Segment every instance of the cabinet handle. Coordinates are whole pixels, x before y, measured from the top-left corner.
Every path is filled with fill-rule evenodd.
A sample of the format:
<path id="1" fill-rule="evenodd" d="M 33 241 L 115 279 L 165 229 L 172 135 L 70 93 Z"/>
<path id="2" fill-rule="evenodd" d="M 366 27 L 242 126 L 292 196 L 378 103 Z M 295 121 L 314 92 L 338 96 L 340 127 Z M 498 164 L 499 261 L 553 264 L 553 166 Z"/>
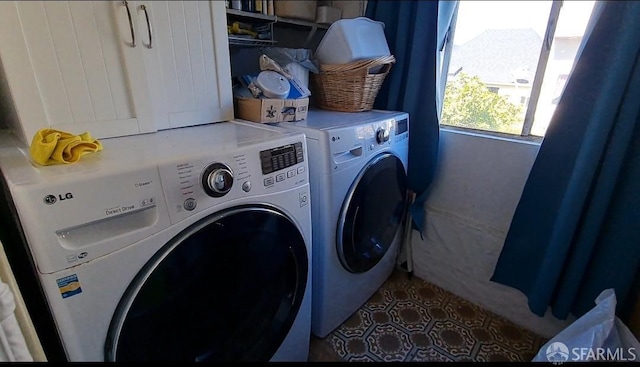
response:
<path id="1" fill-rule="evenodd" d="M 143 40 L 143 45 L 150 49 L 152 48 L 152 29 L 150 23 L 149 17 L 148 15 L 147 8 L 144 4 L 139 7 L 144 11 L 146 19 L 146 22 L 148 30 L 148 33 L 149 43 L 145 45 Z"/>
<path id="2" fill-rule="evenodd" d="M 132 42 L 131 43 L 131 47 L 134 48 L 136 47 L 134 29 L 132 19 L 129 7 L 128 8 L 128 3 L 126 0 L 121 3 L 126 7 L 127 13 L 130 29 Z"/>

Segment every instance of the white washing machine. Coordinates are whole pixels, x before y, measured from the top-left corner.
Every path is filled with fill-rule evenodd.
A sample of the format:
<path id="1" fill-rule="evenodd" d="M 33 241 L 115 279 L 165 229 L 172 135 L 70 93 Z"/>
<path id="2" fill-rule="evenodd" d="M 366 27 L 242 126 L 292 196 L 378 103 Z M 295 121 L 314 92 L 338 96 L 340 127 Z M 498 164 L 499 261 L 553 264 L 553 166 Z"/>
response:
<path id="1" fill-rule="evenodd" d="M 394 268 L 401 237 L 401 228 L 407 203 L 407 178 L 409 119 L 408 113 L 376 110 L 358 113 L 350 113 L 321 110 L 310 110 L 306 119 L 291 123 L 286 122 L 276 125 L 290 130 L 304 132 L 307 138 L 309 160 L 313 230 L 313 272 L 312 333 L 323 338 L 337 327 L 366 302 L 388 277 Z"/>
<path id="2" fill-rule="evenodd" d="M 27 158 L 27 148 L 15 148 L 5 134 L 0 145 L 0 166 L 37 272 L 38 277 L 68 361 L 307 361 L 310 335 L 311 277 L 311 219 L 305 135 L 256 124 L 237 122 L 226 122 L 103 140 L 104 151 L 67 166 L 34 167 Z"/>

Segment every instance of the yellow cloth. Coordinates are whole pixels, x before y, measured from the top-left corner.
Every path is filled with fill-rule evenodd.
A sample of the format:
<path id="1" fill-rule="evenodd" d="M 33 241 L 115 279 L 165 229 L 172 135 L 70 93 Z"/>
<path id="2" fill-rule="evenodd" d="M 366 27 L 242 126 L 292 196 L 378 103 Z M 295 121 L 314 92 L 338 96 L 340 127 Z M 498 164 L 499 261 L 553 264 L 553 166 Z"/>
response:
<path id="1" fill-rule="evenodd" d="M 79 135 L 74 135 L 70 133 L 58 130 L 47 128 L 40 130 L 35 134 L 30 147 L 30 153 L 33 160 L 40 165 L 65 164 L 76 162 L 85 154 L 101 151 L 103 149 L 102 145 L 98 140 L 91 137 L 90 133 L 86 132 Z"/>

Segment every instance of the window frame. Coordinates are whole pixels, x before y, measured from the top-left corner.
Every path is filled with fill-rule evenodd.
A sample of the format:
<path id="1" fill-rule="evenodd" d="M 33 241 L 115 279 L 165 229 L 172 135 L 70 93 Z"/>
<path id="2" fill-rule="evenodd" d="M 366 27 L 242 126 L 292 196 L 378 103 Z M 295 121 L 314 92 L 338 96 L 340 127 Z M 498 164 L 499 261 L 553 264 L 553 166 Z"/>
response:
<path id="1" fill-rule="evenodd" d="M 440 124 L 441 126 L 451 130 L 466 131 L 501 137 L 522 138 L 531 141 L 543 140 L 543 136 L 535 135 L 531 134 L 536 110 L 547 65 L 549 58 L 559 16 L 564 0 L 553 0 L 547 21 L 547 25 L 544 36 L 528 102 L 520 134 L 511 134 L 488 130 L 481 130 L 470 128 Z M 448 79 L 448 70 L 453 48 L 453 43 L 459 8 L 459 4 L 455 9 L 444 43 L 439 49 L 440 54 L 437 60 L 443 63 L 439 68 L 440 84 L 441 88 L 439 97 L 441 101 L 438 107 L 438 116 L 440 120 L 444 103 L 444 94 Z"/>
<path id="2" fill-rule="evenodd" d="M 529 100 L 526 111 L 521 132 L 521 136 L 530 136 L 534 121 L 534 118 L 537 107 L 542 84 L 545 74 L 547 63 L 549 58 L 559 16 L 563 1 L 553 1 L 552 4 L 543 41 L 541 50 Z"/>

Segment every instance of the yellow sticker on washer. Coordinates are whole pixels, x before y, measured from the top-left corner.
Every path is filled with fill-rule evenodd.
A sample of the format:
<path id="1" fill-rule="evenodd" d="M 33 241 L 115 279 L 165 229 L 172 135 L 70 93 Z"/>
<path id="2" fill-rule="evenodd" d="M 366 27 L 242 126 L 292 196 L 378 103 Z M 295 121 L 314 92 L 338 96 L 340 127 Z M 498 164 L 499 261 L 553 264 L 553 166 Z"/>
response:
<path id="1" fill-rule="evenodd" d="M 67 298 L 74 295 L 81 293 L 82 291 L 81 287 L 76 274 L 73 274 L 56 280 L 58 287 L 63 298 Z"/>

